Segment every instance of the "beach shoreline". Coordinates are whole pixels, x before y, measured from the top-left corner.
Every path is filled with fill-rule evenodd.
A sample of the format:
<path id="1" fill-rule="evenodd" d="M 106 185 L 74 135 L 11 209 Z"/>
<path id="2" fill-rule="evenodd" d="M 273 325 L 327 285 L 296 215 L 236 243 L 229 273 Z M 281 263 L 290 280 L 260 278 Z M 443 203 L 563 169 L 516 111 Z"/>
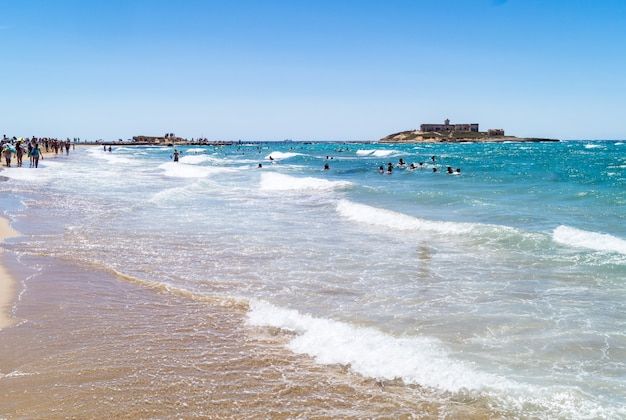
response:
<path id="1" fill-rule="evenodd" d="M 0 261 L 0 330 L 12 325 L 16 322 L 9 314 L 8 310 L 14 299 L 15 289 L 16 282 L 4 265 Z M 1 242 L 8 238 L 19 236 L 19 233 L 12 228 L 8 220 L 4 217 L 0 217 L 0 242 Z M 0 247 L 0 258 L 2 258 L 3 253 L 3 249 Z"/>
<path id="2" fill-rule="evenodd" d="M 363 418 L 368 416 L 438 418 L 449 409 L 445 401 L 418 386 L 406 385 L 398 380 L 379 380 L 352 373 L 346 366 L 317 364 L 313 358 L 291 352 L 286 346 L 291 336 L 276 330 L 249 326 L 245 320 L 248 307 L 244 304 L 215 299 L 189 299 L 188 295 L 145 287 L 141 282 L 129 281 L 105 270 L 43 256 L 27 255 L 24 262 L 26 267 L 43 266 L 45 270 L 28 280 L 28 291 L 20 300 L 17 312 L 24 321 L 13 328 L 0 329 L 0 394 L 6 397 L 2 405 L 2 415 L 8 418 L 38 418 L 53 412 L 64 418 L 155 418 L 169 417 L 264 418 L 320 417 L 325 418 Z M 453 407 L 459 418 L 482 420 L 495 417 L 481 400 Z M 181 317 L 181 308 L 185 308 L 186 315 Z"/>
<path id="3" fill-rule="evenodd" d="M 623 390 L 615 388 L 614 368 L 623 368 L 620 349 L 625 347 L 621 324 L 608 322 L 623 311 L 626 252 L 621 211 L 622 173 L 605 165 L 622 155 L 624 142 L 567 142 L 551 144 L 346 146 L 342 144 L 285 144 L 207 149 L 204 157 L 192 149 L 176 164 L 168 147 L 81 148 L 43 161 L 42 170 L 14 168 L 3 171 L 3 217 L 21 236 L 3 241 L 1 263 L 15 281 L 5 312 L 16 321 L 0 331 L 0 395 L 4 395 L 0 418 L 38 418 L 56 414 L 68 418 L 154 418 L 175 417 L 464 418 L 543 417 L 584 418 L 591 412 L 602 418 L 625 418 Z M 407 163 L 423 161 L 430 170 L 413 170 L 394 164 L 393 175 L 378 175 L 377 168 L 402 157 Z M 603 234 L 578 210 L 603 215 Z M 464 175 L 451 177 L 432 168 L 461 167 Z M 271 153 L 277 161 L 253 171 L 259 160 L 267 162 Z M 599 193 L 588 196 L 590 179 Z M 331 171 L 321 169 L 328 159 Z"/>

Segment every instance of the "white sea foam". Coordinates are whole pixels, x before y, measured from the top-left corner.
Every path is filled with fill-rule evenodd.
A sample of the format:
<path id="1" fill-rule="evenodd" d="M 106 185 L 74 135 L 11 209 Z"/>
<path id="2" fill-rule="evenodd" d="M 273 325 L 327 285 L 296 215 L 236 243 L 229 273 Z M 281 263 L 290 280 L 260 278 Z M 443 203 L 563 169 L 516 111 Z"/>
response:
<path id="1" fill-rule="evenodd" d="M 553 237 L 554 241 L 565 245 L 580 248 L 584 248 L 599 251 L 603 251 L 614 252 L 626 255 L 626 240 L 621 239 L 612 235 L 586 231 L 567 226 L 561 225 L 554 230 Z"/>
<path id="2" fill-rule="evenodd" d="M 161 204 L 181 202 L 194 198 L 203 192 L 201 186 L 198 182 L 194 182 L 188 185 L 180 187 L 165 189 L 154 194 L 148 201 L 157 204 Z"/>
<path id="3" fill-rule="evenodd" d="M 40 181 L 45 178 L 45 171 L 41 167 L 36 169 L 30 170 L 25 170 L 22 168 L 3 168 L 2 176 L 15 180 L 32 181 Z"/>
<path id="4" fill-rule="evenodd" d="M 262 301 L 252 300 L 247 320 L 251 325 L 276 327 L 296 334 L 287 347 L 296 353 L 311 355 L 319 364 L 334 364 L 349 365 L 352 370 L 365 376 L 383 380 L 402 379 L 405 383 L 418 384 L 440 390 L 456 392 L 463 390 L 477 390 L 485 387 L 502 388 L 507 382 L 504 378 L 477 371 L 468 364 L 450 357 L 446 349 L 438 340 L 427 337 L 396 338 L 372 328 L 359 328 L 348 324 L 327 319 L 317 318 L 291 310 L 277 307 Z"/>
<path id="5" fill-rule="evenodd" d="M 353 184 L 347 181 L 331 181 L 324 179 L 309 177 L 300 178 L 272 172 L 267 172 L 262 174 L 260 186 L 261 190 L 268 191 L 291 191 L 304 190 L 329 191 L 348 188 Z"/>
<path id="6" fill-rule="evenodd" d="M 388 156 L 394 153 L 394 151 L 392 150 L 372 149 L 374 150 L 357 150 L 356 154 L 359 156 L 368 156 L 383 157 Z"/>
<path id="7" fill-rule="evenodd" d="M 298 153 L 274 151 L 266 156 L 266 160 L 270 158 L 270 156 L 275 160 L 284 160 L 301 154 Z"/>
<path id="8" fill-rule="evenodd" d="M 166 162 L 158 167 L 163 170 L 165 176 L 179 178 L 200 178 L 207 177 L 214 174 L 232 172 L 236 172 L 234 169 L 228 168 L 208 166 L 191 165 L 180 162 Z"/>
<path id="9" fill-rule="evenodd" d="M 98 159 L 107 161 L 110 164 L 116 165 L 123 164 L 127 165 L 128 164 L 137 164 L 137 161 L 127 157 L 124 155 L 115 154 L 111 152 L 105 152 L 102 150 L 95 148 L 91 148 L 90 152 L 92 156 Z"/>
<path id="10" fill-rule="evenodd" d="M 179 161 L 183 163 L 190 164 L 198 164 L 209 161 L 210 159 L 209 157 L 205 155 L 193 154 L 186 154 L 183 156 L 179 157 Z"/>
<path id="11" fill-rule="evenodd" d="M 549 387 L 520 383 L 497 374 L 481 371 L 472 363 L 451 356 L 443 343 L 432 337 L 395 337 L 373 328 L 359 327 L 328 319 L 319 318 L 290 309 L 280 308 L 260 300 L 251 300 L 247 317 L 248 325 L 278 328 L 295 334 L 287 346 L 293 353 L 310 355 L 317 363 L 327 365 L 337 364 L 347 366 L 354 372 L 378 380 L 391 380 L 400 379 L 407 384 L 415 384 L 439 392 L 468 393 L 476 396 L 480 394 L 493 398 L 501 408 L 523 418 L 622 418 L 626 411 L 623 407 L 605 407 L 601 401 L 591 401 L 576 387 L 553 386 Z"/>
<path id="12" fill-rule="evenodd" d="M 65 164 L 58 161 L 55 161 L 50 158 L 42 160 L 40 159 L 38 164 L 38 168 L 30 168 L 29 165 L 30 165 L 28 157 L 24 157 L 22 167 L 16 167 L 17 163 L 16 160 L 11 161 L 13 166 L 9 168 L 3 166 L 2 175 L 15 180 L 36 181 L 43 181 L 50 178 L 58 177 L 58 173 L 50 171 L 50 169 L 57 169 Z"/>
<path id="13" fill-rule="evenodd" d="M 606 147 L 602 144 L 585 144 L 584 148 L 585 147 L 587 149 L 601 148 L 605 148 Z"/>
<path id="14" fill-rule="evenodd" d="M 13 371 L 7 374 L 0 374 L 0 379 L 7 378 L 17 378 L 22 377 L 35 375 L 35 373 L 27 373 L 19 371 Z"/>
<path id="15" fill-rule="evenodd" d="M 191 148 L 187 150 L 184 152 L 187 154 L 202 154 L 206 153 L 206 149 L 202 148 Z"/>
<path id="16" fill-rule="evenodd" d="M 408 231 L 429 231 L 444 234 L 467 234 L 473 232 L 479 225 L 471 223 L 449 222 L 444 222 L 427 220 L 389 210 L 356 203 L 346 200 L 340 200 L 337 205 L 337 210 L 340 215 L 355 222 L 390 228 L 395 230 Z"/>

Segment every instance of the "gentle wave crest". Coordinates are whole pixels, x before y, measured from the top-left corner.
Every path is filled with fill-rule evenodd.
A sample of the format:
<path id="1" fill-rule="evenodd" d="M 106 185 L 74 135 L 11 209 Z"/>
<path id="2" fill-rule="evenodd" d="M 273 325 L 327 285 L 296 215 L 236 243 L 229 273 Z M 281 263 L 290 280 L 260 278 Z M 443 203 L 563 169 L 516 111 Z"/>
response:
<path id="1" fill-rule="evenodd" d="M 395 152 L 392 150 L 385 150 L 377 149 L 375 150 L 359 150 L 355 153 L 359 156 L 368 156 L 381 157 L 385 157 L 393 154 Z"/>
<path id="2" fill-rule="evenodd" d="M 589 249 L 597 251 L 605 251 L 614 252 L 626 255 L 626 241 L 612 235 L 586 231 L 563 225 L 556 228 L 553 233 L 553 241 L 569 246 Z"/>
<path id="3" fill-rule="evenodd" d="M 345 323 L 301 314 L 297 311 L 277 307 L 259 300 L 251 300 L 248 321 L 251 325 L 274 327 L 297 333 L 288 346 L 295 353 L 311 355 L 319 364 L 336 364 L 349 365 L 352 370 L 368 377 L 383 380 L 401 379 L 406 383 L 418 384 L 441 390 L 456 392 L 463 390 L 479 389 L 487 386 L 497 388 L 503 387 L 507 380 L 490 374 L 479 372 L 462 362 L 449 357 L 446 350 L 436 339 L 425 337 L 397 338 L 390 336 L 372 328 L 358 328 Z"/>
<path id="4" fill-rule="evenodd" d="M 186 152 L 188 154 L 206 154 L 206 148 L 189 148 L 191 149 L 187 149 Z"/>
<path id="5" fill-rule="evenodd" d="M 345 181 L 331 181 L 324 179 L 309 177 L 300 178 L 272 172 L 262 174 L 260 186 L 263 191 L 289 191 L 306 190 L 329 191 L 348 188 L 353 185 L 351 182 Z"/>
<path id="6" fill-rule="evenodd" d="M 428 231 L 445 234 L 467 234 L 473 232 L 478 225 L 470 223 L 448 222 L 443 222 L 427 220 L 389 210 L 356 203 L 346 200 L 340 200 L 337 206 L 337 210 L 340 215 L 355 222 L 390 228 L 403 231 Z"/>
<path id="7" fill-rule="evenodd" d="M 180 162 L 166 162 L 158 167 L 164 171 L 164 175 L 168 177 L 181 178 L 203 178 L 217 173 L 236 172 L 233 169 L 208 166 L 191 165 Z"/>
<path id="8" fill-rule="evenodd" d="M 195 154 L 187 154 L 179 158 L 180 162 L 187 164 L 200 164 L 211 160 L 209 156 L 205 155 Z"/>
<path id="9" fill-rule="evenodd" d="M 274 160 L 284 160 L 295 156 L 302 155 L 298 153 L 288 152 L 285 152 L 275 151 L 266 156 L 267 159 L 270 159 L 270 157 Z"/>
<path id="10" fill-rule="evenodd" d="M 400 379 L 407 384 L 414 384 L 444 393 L 450 392 L 465 394 L 477 399 L 481 393 L 497 400 L 505 410 L 511 410 L 515 413 L 522 413 L 522 417 L 534 418 L 543 416 L 547 413 L 552 413 L 554 418 L 580 418 L 581 413 L 591 414 L 587 418 L 619 418 L 625 413 L 623 408 L 605 407 L 594 401 L 588 401 L 576 387 L 541 387 L 517 382 L 499 375 L 477 370 L 472 363 L 453 358 L 442 343 L 431 337 L 412 337 L 400 338 L 391 336 L 373 328 L 359 327 L 328 319 L 315 317 L 290 309 L 280 308 L 264 301 L 254 299 L 249 302 L 247 323 L 252 326 L 277 328 L 295 334 L 287 346 L 293 353 L 310 355 L 318 363 L 328 365 L 336 364 L 347 366 L 354 372 L 380 381 Z"/>
<path id="11" fill-rule="evenodd" d="M 114 165 L 118 165 L 122 164 L 127 165 L 133 164 L 134 165 L 138 163 L 137 161 L 130 158 L 125 155 L 120 155 L 115 153 L 107 152 L 98 148 L 92 147 L 94 148 L 90 148 L 88 152 L 95 158 L 106 161 L 110 164 Z M 116 152 L 121 148 L 115 148 Z"/>
<path id="12" fill-rule="evenodd" d="M 603 144 L 586 144 L 584 147 L 587 149 L 595 149 L 603 148 L 607 147 Z"/>

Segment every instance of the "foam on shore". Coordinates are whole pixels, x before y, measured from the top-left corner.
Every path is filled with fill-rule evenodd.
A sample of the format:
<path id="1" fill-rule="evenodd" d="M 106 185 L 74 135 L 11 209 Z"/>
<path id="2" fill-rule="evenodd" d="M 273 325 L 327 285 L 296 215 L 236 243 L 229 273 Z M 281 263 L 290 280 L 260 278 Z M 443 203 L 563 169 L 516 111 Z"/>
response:
<path id="1" fill-rule="evenodd" d="M 4 266 L 0 263 L 0 329 L 4 328 L 13 324 L 14 320 L 9 316 L 8 309 L 13 300 L 15 287 L 15 282 L 14 280 Z M 7 238 L 14 237 L 20 234 L 11 228 L 8 220 L 4 218 L 0 217 L 0 242 Z M 0 248 L 0 257 L 3 251 L 2 248 Z"/>

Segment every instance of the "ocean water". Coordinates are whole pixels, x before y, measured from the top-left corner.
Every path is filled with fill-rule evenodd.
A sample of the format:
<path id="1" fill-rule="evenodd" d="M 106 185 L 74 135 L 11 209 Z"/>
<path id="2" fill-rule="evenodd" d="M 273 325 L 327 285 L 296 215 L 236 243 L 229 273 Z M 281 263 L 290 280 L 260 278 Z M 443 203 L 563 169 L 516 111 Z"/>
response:
<path id="1" fill-rule="evenodd" d="M 316 416 L 341 417 L 525 418 L 584 419 L 626 418 L 626 143 L 613 141 L 567 141 L 556 143 L 441 144 L 313 143 L 287 142 L 181 147 L 180 162 L 172 162 L 173 147 L 114 146 L 111 153 L 98 146 L 79 146 L 68 155 L 47 155 L 38 168 L 5 168 L 0 186 L 4 214 L 24 236 L 6 241 L 2 247 L 28 271 L 12 313 L 20 322 L 0 334 L 18 334 L 23 341 L 35 324 L 55 323 L 54 374 L 72 377 L 79 365 L 112 366 L 125 357 L 125 370 L 141 375 L 141 365 L 168 366 L 163 382 L 179 384 L 178 400 L 166 404 L 172 411 L 159 411 L 159 399 L 144 402 L 152 411 L 133 411 L 138 416 L 167 417 L 174 414 L 226 416 L 237 408 L 242 417 L 259 417 L 274 396 L 285 405 L 284 418 Z M 133 401 L 84 403 L 68 399 L 62 409 L 79 417 L 97 410 L 128 409 L 140 395 L 166 394 L 167 386 L 149 381 L 132 389 Z M 211 367 L 211 379 L 219 372 L 232 388 L 220 401 L 225 411 L 212 411 L 205 406 L 217 389 L 205 382 L 200 366 L 219 359 L 225 368 Z M 0 386 L 15 386 L 17 378 L 32 378 L 49 369 L 40 364 L 12 361 L 0 368 Z M 91 370 L 80 389 L 88 396 L 121 389 L 120 373 L 99 377 Z M 99 326 L 82 353 L 59 338 L 90 328 L 96 318 Z M 313 371 L 318 378 L 333 378 L 322 399 L 318 383 L 309 382 Z M 31 301 L 44 302 L 56 292 L 59 303 L 25 310 Z M 262 378 L 271 365 L 272 386 L 240 378 Z M 241 346 L 207 348 L 229 337 Z M 32 278 L 46 277 L 44 291 L 36 292 Z M 248 366 L 235 381 L 228 378 L 235 366 Z M 364 403 L 350 404 L 351 392 L 358 388 Z M 256 349 L 237 359 L 254 335 Z M 91 316 L 71 314 L 71 307 L 87 307 Z M 144 356 L 129 357 L 129 342 Z M 264 386 L 285 391 L 264 396 Z M 8 414 L 34 414 L 17 406 Z M 253 395 L 257 405 L 237 405 Z M 390 163 L 394 166 L 391 174 L 377 172 Z M 101 349 L 100 341 L 120 343 Z M 448 165 L 461 173 L 447 175 Z M 211 325 L 216 311 L 221 321 Z"/>

